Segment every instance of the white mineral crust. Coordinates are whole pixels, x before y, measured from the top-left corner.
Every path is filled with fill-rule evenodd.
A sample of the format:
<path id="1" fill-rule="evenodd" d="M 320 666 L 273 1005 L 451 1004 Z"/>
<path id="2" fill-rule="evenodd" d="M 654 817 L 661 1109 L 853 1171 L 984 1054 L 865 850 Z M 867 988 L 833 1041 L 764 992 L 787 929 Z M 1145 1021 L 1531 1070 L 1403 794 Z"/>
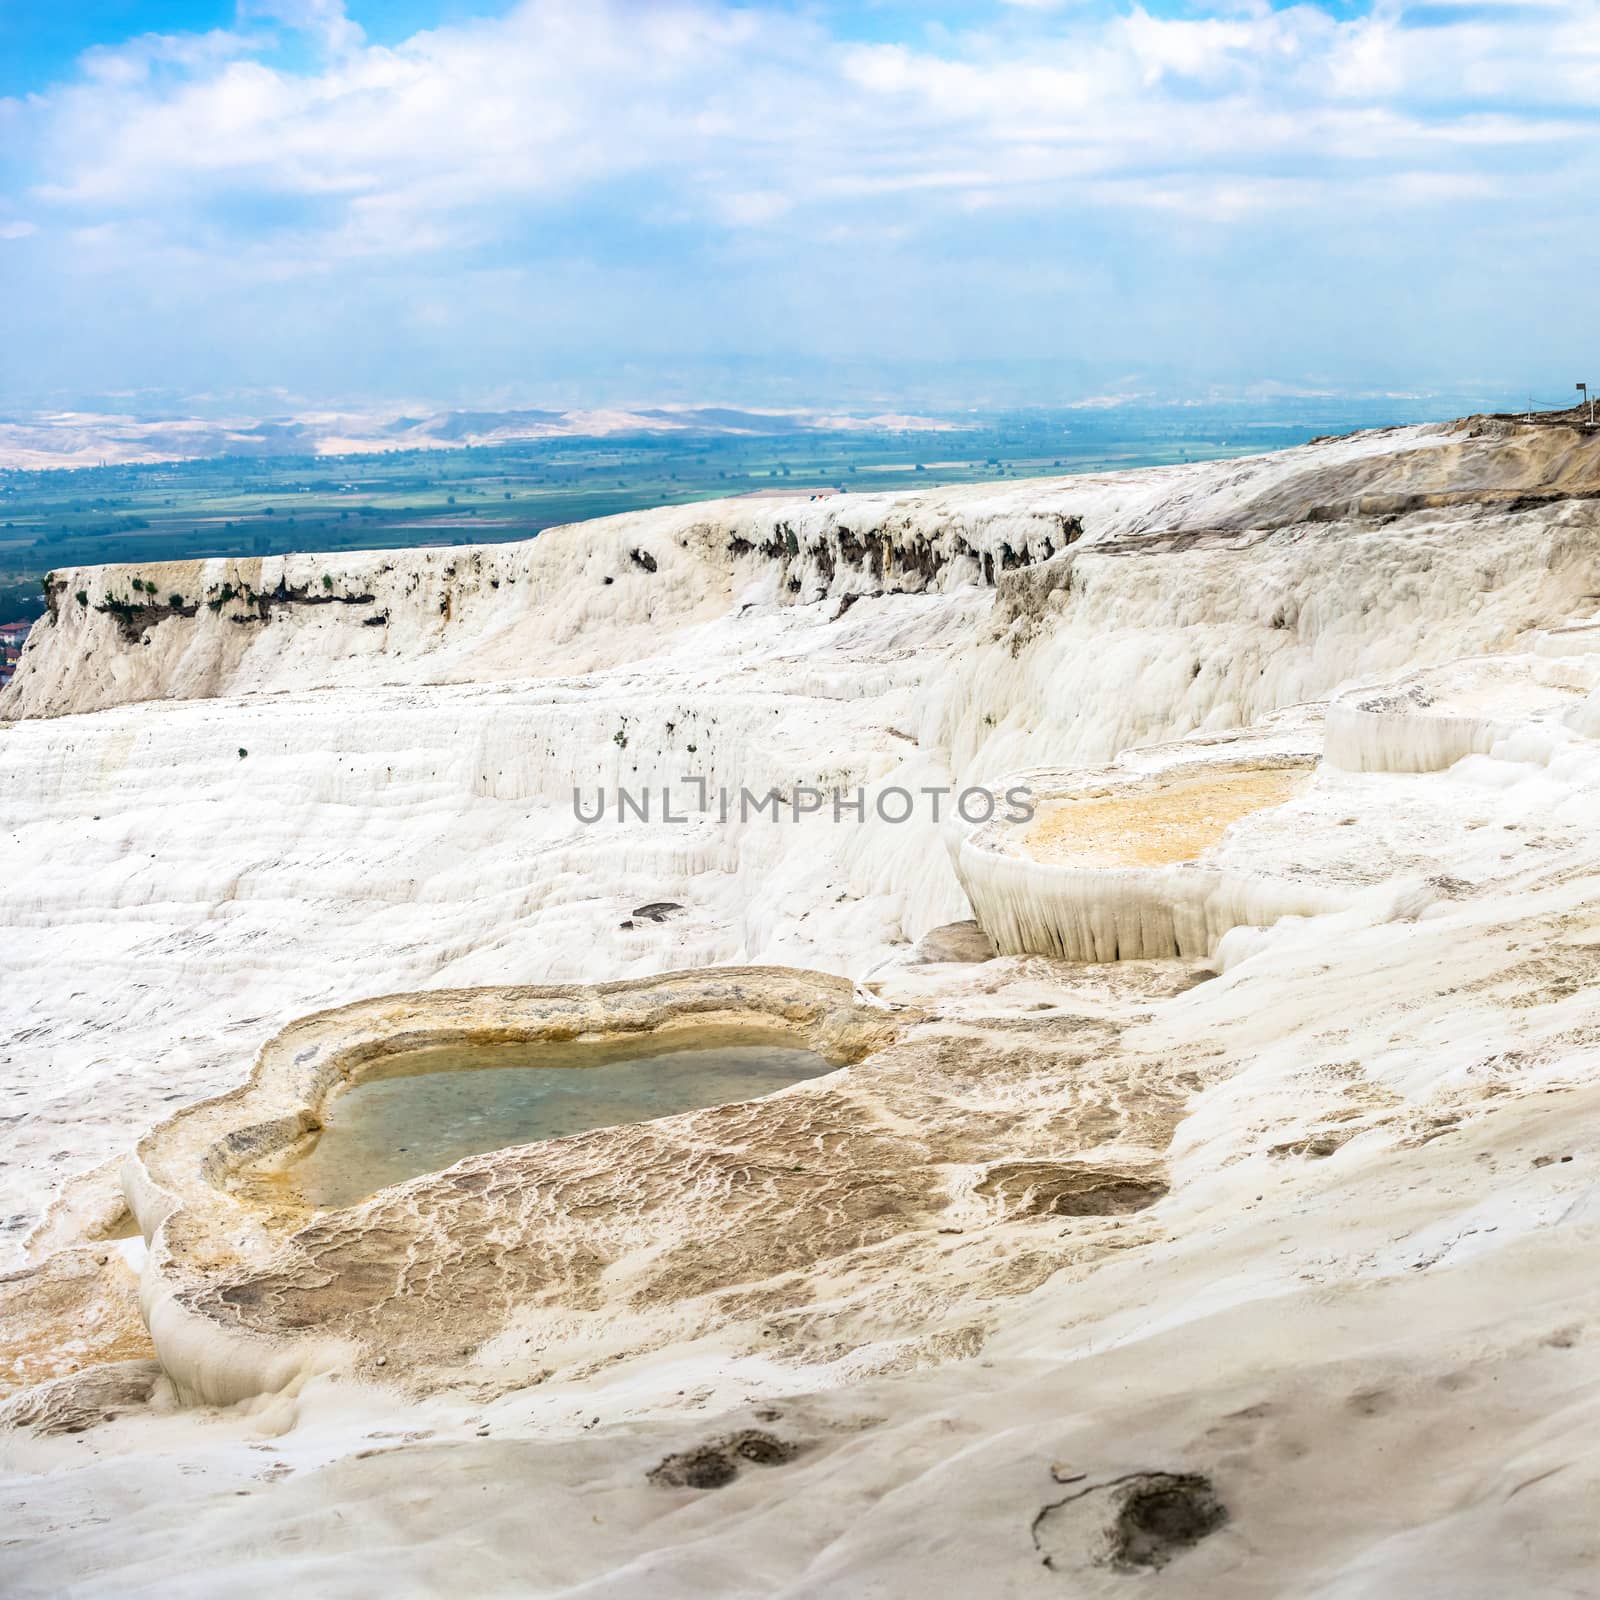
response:
<path id="1" fill-rule="evenodd" d="M 1203 1476 L 1227 1516 L 1155 1579 L 1185 1596 L 1581 1595 L 1593 1588 L 1600 1218 L 1600 710 L 1600 501 L 1600 441 L 1482 423 L 1368 433 L 1248 461 L 812 503 L 717 502 L 553 530 L 527 545 L 174 564 L 140 570 L 196 613 L 117 621 L 134 569 L 65 571 L 0 709 L 0 1271 L 0 1379 L 0 1589 L 9 1595 L 883 1596 L 1125 1594 L 1142 1584 L 1112 1559 L 1116 1497 L 1137 1473 Z M 910 1044 L 842 1070 L 856 1121 L 913 1197 L 872 1238 L 806 1253 L 839 1220 L 795 1209 L 790 1236 L 713 1295 L 657 1289 L 674 1203 L 575 1299 L 492 1307 L 460 1381 L 399 1382 L 405 1349 L 355 1373 L 312 1362 L 232 1408 L 179 1404 L 126 1327 L 133 1271 L 158 1274 L 163 1243 L 128 1239 L 120 1176 L 132 1148 L 173 1112 L 242 1085 L 264 1043 L 300 1016 L 379 995 L 508 984 L 583 984 L 715 966 L 777 965 L 840 974 L 910 1029 Z M 933 816 L 928 797 L 899 825 L 873 815 L 882 790 L 1027 784 L 1056 797 L 1259 758 L 1295 759 L 1303 780 L 1175 861 L 1111 867 Z M 866 788 L 868 819 L 577 821 L 572 791 L 686 789 L 689 774 L 718 789 Z M 658 1462 L 752 1428 L 800 1450 L 700 1490 L 650 1480 Z M 1153 1205 L 1085 1215 L 1038 1198 L 1081 1163 L 1160 1175 Z M 507 1231 L 418 1237 L 416 1261 L 538 1247 Z M 985 962 L 978 934 L 924 936 L 974 915 L 1001 953 Z M 754 1184 L 765 1157 L 758 1114 L 739 1137 Z"/>

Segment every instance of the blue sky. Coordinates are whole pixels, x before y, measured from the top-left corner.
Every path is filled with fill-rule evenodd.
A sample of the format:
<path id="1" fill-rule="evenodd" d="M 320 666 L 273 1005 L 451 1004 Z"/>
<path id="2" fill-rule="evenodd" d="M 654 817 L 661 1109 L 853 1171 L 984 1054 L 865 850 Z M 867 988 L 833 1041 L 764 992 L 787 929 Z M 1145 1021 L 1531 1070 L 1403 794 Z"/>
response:
<path id="1" fill-rule="evenodd" d="M 76 0 L 69 5 L 9 0 L 0 9 L 0 92 L 12 94 L 41 89 L 70 74 L 75 58 L 92 46 L 121 44 L 147 33 L 199 33 L 232 27 L 240 16 L 235 0 Z M 837 37 L 894 42 L 930 32 L 933 28 L 981 26 L 995 21 L 995 7 L 969 0 L 941 4 L 936 0 L 880 0 L 876 3 L 765 7 L 824 16 Z M 499 14 L 511 8 L 491 0 L 353 0 L 342 8 L 372 42 L 393 45 L 417 32 Z M 1148 0 L 1145 9 L 1155 16 L 1181 18 L 1212 9 L 1180 0 Z M 1347 16 L 1368 10 L 1367 0 L 1327 8 Z M 1284 9 L 1289 0 L 1274 0 L 1274 9 Z M 1027 6 L 1012 7 L 1026 15 Z"/>
<path id="2" fill-rule="evenodd" d="M 670 400 L 839 405 L 1057 403 L 1106 394 L 1202 395 L 1216 388 L 1565 390 L 1593 351 L 1587 310 L 1600 175 L 1600 7 L 1591 0 L 1143 0 L 860 0 L 728 5 L 716 0 L 121 0 L 0 0 L 0 292 L 18 315 L 0 357 L 0 406 L 144 405 L 599 404 Z"/>

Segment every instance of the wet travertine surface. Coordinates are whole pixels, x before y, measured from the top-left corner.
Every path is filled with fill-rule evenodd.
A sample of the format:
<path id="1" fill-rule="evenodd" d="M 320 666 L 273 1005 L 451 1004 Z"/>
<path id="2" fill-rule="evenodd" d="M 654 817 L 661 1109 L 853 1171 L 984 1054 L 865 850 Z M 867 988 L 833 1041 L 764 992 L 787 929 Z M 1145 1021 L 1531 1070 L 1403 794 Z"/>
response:
<path id="1" fill-rule="evenodd" d="M 1188 776 L 1117 793 L 1048 800 L 1026 834 L 1021 848 L 1033 859 L 1087 867 L 1167 865 L 1191 860 L 1221 840 L 1229 825 L 1254 812 L 1282 803 L 1304 785 L 1305 774 L 1282 767 Z"/>
<path id="2" fill-rule="evenodd" d="M 40 1265 L 0 1277 L 0 1402 L 31 1387 L 104 1364 L 150 1358 L 154 1352 L 139 1312 L 136 1277 L 118 1251 L 104 1244 L 56 1253 Z"/>

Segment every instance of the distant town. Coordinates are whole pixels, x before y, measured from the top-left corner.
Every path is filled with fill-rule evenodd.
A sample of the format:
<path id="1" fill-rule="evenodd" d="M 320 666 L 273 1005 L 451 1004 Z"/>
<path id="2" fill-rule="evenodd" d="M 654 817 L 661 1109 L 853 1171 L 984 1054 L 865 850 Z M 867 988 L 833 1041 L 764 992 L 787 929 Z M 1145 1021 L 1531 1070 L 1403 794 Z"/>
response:
<path id="1" fill-rule="evenodd" d="M 32 625 L 30 620 L 0 624 L 0 688 L 4 687 L 14 675 L 18 665 L 24 641 Z"/>

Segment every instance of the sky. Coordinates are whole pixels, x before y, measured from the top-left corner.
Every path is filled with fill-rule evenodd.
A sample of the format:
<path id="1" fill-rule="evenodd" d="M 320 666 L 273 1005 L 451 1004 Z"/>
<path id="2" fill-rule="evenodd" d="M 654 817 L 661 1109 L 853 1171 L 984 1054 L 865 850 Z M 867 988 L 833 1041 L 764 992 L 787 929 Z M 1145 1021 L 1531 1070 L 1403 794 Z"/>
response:
<path id="1" fill-rule="evenodd" d="M 0 406 L 19 409 L 694 403 L 962 407 L 1234 392 L 1569 391 L 1597 351 L 1591 286 L 1600 190 L 1600 5 L 1594 0 L 794 0 L 72 0 L 0 0 Z"/>

